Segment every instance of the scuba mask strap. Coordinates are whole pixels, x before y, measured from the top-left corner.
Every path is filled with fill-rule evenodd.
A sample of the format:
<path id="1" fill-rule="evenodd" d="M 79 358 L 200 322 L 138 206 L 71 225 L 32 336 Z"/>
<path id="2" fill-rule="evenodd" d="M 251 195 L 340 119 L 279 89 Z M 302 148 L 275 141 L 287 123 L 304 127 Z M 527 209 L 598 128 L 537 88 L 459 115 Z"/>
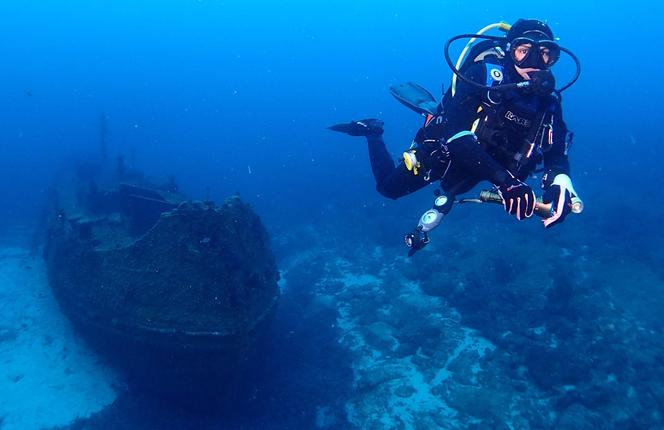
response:
<path id="1" fill-rule="evenodd" d="M 474 87 L 484 90 L 505 91 L 522 88 L 529 88 L 534 84 L 530 81 L 526 81 L 515 83 L 496 85 L 490 87 L 477 82 L 465 76 L 453 62 L 450 57 L 450 47 L 453 42 L 462 39 L 480 39 L 492 40 L 501 43 L 506 43 L 506 37 L 493 36 L 478 34 L 462 34 L 453 37 L 446 42 L 444 49 L 444 55 L 446 62 L 456 78 L 457 77 L 465 83 Z M 572 53 L 569 49 L 559 46 L 560 51 L 564 52 L 570 56 L 576 65 L 576 70 L 575 74 L 569 83 L 558 89 L 552 89 L 553 92 L 560 93 L 567 89 L 577 81 L 581 72 L 581 66 L 578 57 Z M 455 89 L 453 86 L 453 94 Z"/>

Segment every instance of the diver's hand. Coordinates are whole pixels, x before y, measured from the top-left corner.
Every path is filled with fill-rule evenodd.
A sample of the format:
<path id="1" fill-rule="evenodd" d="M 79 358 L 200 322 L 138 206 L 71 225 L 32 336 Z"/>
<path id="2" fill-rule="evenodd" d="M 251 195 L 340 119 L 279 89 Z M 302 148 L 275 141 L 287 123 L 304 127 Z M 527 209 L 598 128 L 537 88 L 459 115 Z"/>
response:
<path id="1" fill-rule="evenodd" d="M 555 78 L 553 74 L 548 70 L 538 70 L 533 72 L 527 73 L 530 78 L 530 87 L 532 91 L 536 94 L 541 96 L 545 96 L 549 94 L 554 91 L 555 87 Z"/>
<path id="2" fill-rule="evenodd" d="M 571 198 L 576 196 L 569 176 L 562 174 L 557 174 L 550 185 L 546 189 L 542 199 L 543 203 L 551 203 L 553 211 L 552 216 L 543 220 L 545 228 L 564 222 L 565 218 L 571 211 Z"/>
<path id="3" fill-rule="evenodd" d="M 508 171 L 508 176 L 506 182 L 498 187 L 498 192 L 503 200 L 505 211 L 514 216 L 519 220 L 531 217 L 534 213 L 536 201 L 536 197 L 534 192 L 530 186 L 514 177 Z"/>

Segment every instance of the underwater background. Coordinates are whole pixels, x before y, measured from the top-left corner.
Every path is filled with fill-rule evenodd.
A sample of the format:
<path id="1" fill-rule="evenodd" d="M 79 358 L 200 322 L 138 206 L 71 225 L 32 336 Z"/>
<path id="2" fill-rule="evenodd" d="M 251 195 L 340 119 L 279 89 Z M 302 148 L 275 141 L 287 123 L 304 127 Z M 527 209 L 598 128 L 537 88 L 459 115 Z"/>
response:
<path id="1" fill-rule="evenodd" d="M 0 2 L 0 95 L 0 429 L 258 429 L 541 429 L 664 429 L 664 345 L 661 310 L 664 305 L 663 201 L 660 180 L 664 149 L 658 127 L 664 122 L 659 74 L 664 64 L 657 49 L 664 7 L 653 2 L 515 2 L 295 1 L 5 1 Z M 174 175 L 182 191 L 196 199 L 217 200 L 237 193 L 256 210 L 268 231 L 281 275 L 282 296 L 265 355 L 253 367 L 239 406 L 212 416 L 178 410 L 131 389 L 119 373 L 86 347 L 51 298 L 40 252 L 50 186 L 79 159 L 99 160 L 102 117 L 106 128 L 109 157 L 124 156 L 130 165 L 154 177 Z M 397 157 L 408 145 L 423 119 L 396 102 L 387 91 L 390 85 L 415 80 L 438 97 L 452 76 L 441 55 L 445 41 L 456 34 L 475 32 L 487 24 L 525 17 L 547 20 L 559 40 L 582 60 L 582 78 L 562 95 L 565 118 L 576 139 L 570 155 L 574 183 L 585 203 L 585 212 L 546 232 L 538 221 L 516 222 L 498 207 L 482 205 L 455 208 L 423 251 L 408 259 L 402 239 L 432 202 L 434 186 L 394 202 L 376 193 L 364 142 L 325 130 L 331 124 L 374 116 L 385 120 L 387 148 Z M 555 68 L 559 83 L 573 73 L 572 63 L 565 59 Z"/>

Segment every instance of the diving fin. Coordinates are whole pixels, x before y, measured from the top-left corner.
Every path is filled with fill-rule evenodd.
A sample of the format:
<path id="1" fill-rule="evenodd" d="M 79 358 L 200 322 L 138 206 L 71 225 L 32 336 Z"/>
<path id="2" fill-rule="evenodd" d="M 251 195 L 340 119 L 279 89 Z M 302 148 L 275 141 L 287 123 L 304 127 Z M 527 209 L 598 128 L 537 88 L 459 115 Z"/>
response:
<path id="1" fill-rule="evenodd" d="M 383 121 L 378 119 L 365 119 L 358 121 L 353 121 L 346 123 L 337 124 L 327 127 L 328 129 L 354 136 L 368 136 L 372 135 L 379 136 L 383 134 Z"/>
<path id="2" fill-rule="evenodd" d="M 406 82 L 406 83 L 395 85 L 390 87 L 390 93 L 401 103 L 423 116 L 431 115 L 435 115 L 437 111 L 438 103 L 433 95 L 427 90 L 421 86 L 413 82 Z"/>

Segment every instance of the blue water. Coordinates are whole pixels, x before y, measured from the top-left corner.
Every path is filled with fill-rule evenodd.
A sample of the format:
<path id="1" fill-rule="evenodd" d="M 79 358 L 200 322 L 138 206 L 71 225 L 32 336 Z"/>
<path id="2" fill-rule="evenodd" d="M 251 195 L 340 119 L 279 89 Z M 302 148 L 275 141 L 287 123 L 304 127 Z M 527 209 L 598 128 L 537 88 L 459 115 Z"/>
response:
<path id="1" fill-rule="evenodd" d="M 175 175 L 182 191 L 195 198 L 222 199 L 235 192 L 252 205 L 271 234 L 279 267 L 292 267 L 274 336 L 274 364 L 257 368 L 254 399 L 228 422 L 200 422 L 193 416 L 174 416 L 165 424 L 159 407 L 140 419 L 142 399 L 125 396 L 112 412 L 96 420 L 93 428 L 116 428 L 121 421 L 129 428 L 208 426 L 212 428 L 353 428 L 346 405 L 359 403 L 352 369 L 360 354 L 344 343 L 337 325 L 338 310 L 304 313 L 312 294 L 337 295 L 334 286 L 324 285 L 324 272 L 289 264 L 304 253 L 319 254 L 307 263 L 319 268 L 339 257 L 350 262 L 354 272 L 385 278 L 383 286 L 400 280 L 383 274 L 387 265 L 424 289 L 437 289 L 441 279 L 464 279 L 465 294 L 449 289 L 432 294 L 460 312 L 460 324 L 473 328 L 514 359 L 513 368 L 531 368 L 523 383 L 537 388 L 549 404 L 529 409 L 535 415 L 557 414 L 558 420 L 523 419 L 533 428 L 664 428 L 664 375 L 659 366 L 664 353 L 657 304 L 664 300 L 661 217 L 664 209 L 659 178 L 664 157 L 658 126 L 663 123 L 661 74 L 664 64 L 657 48 L 664 9 L 653 2 L 637 1 L 598 5 L 568 1 L 544 3 L 367 1 L 363 2 L 243 1 L 67 1 L 5 0 L 0 3 L 0 94 L 0 234 L 8 239 L 18 227 L 37 228 L 51 182 L 77 158 L 98 159 L 101 116 L 107 117 L 109 156 L 123 154 L 149 176 Z M 436 245 L 416 262 L 403 263 L 402 235 L 432 203 L 430 189 L 394 202 L 376 194 L 364 143 L 325 130 L 329 124 L 376 116 L 386 121 L 386 145 L 396 155 L 408 146 L 422 120 L 390 97 L 388 86 L 412 79 L 438 95 L 452 77 L 442 58 L 443 43 L 454 34 L 474 32 L 489 23 L 532 16 L 547 20 L 563 45 L 574 51 L 584 65 L 581 79 L 564 94 L 563 107 L 567 124 L 576 134 L 571 157 L 573 181 L 586 204 L 586 212 L 547 232 L 534 222 L 518 224 L 497 209 L 458 208 L 434 238 Z M 521 323 L 554 331 L 558 342 L 593 356 L 591 362 L 576 360 L 568 351 L 539 349 L 527 342 L 501 343 L 504 333 L 517 330 Z M 495 273 L 514 267 L 538 267 L 543 279 L 554 279 L 551 291 L 519 290 L 516 273 Z M 506 428 L 507 419 L 494 418 L 469 428 Z M 364 416 L 365 428 L 426 428 L 384 424 Z M 337 420 L 328 427 L 317 412 L 328 404 Z M 560 81 L 573 72 L 571 61 L 556 66 Z M 490 274 L 473 277 L 465 265 L 476 264 Z M 607 369 L 588 379 L 601 363 L 607 363 Z M 532 297 L 539 294 L 548 300 L 546 307 Z M 602 392 L 601 398 L 588 400 L 590 392 Z M 366 301 L 366 315 L 377 313 Z M 607 335 L 606 325 L 619 327 Z M 555 369 L 540 363 L 556 361 Z"/>

